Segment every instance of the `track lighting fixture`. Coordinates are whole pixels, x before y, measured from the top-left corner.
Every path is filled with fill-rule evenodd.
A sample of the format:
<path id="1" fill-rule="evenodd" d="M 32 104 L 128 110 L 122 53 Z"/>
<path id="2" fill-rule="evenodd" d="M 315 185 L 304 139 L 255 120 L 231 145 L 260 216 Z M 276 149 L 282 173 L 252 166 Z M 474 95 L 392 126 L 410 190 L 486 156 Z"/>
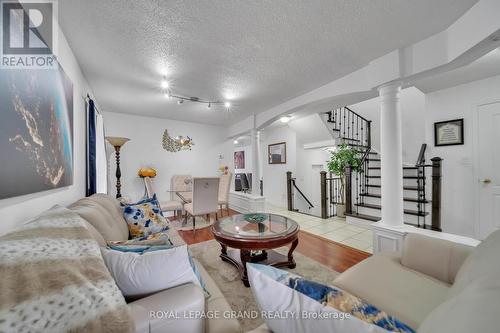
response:
<path id="1" fill-rule="evenodd" d="M 169 83 L 164 75 L 161 82 L 161 87 L 162 87 L 165 98 L 176 98 L 179 105 L 186 101 L 204 104 L 206 104 L 209 109 L 214 105 L 222 105 L 228 110 L 230 109 L 231 105 L 230 101 L 210 100 L 205 100 L 198 97 L 189 97 L 181 95 L 177 95 L 173 93 L 169 84 Z"/>
<path id="2" fill-rule="evenodd" d="M 169 84 L 165 77 L 164 77 L 161 83 L 161 87 L 164 89 L 167 89 L 169 86 Z"/>

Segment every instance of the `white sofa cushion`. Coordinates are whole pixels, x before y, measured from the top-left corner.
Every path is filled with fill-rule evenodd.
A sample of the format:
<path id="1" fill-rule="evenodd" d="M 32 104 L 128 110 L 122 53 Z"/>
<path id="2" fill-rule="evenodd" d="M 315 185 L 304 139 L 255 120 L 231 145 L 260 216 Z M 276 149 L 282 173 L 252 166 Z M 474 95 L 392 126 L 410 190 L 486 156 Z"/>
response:
<path id="1" fill-rule="evenodd" d="M 143 333 L 190 332 L 203 333 L 205 324 L 203 316 L 190 316 L 191 313 L 201 313 L 206 310 L 203 291 L 189 283 L 178 287 L 165 290 L 135 301 L 129 304 L 135 324 L 135 333 Z"/>
<path id="2" fill-rule="evenodd" d="M 273 333 L 314 332 L 337 333 L 341 332 L 358 333 L 364 332 L 379 333 L 387 333 L 390 326 L 391 331 L 404 332 L 415 332 L 411 328 L 360 299 L 354 296 L 333 287 L 325 286 L 305 280 L 288 272 L 269 266 L 253 264 L 247 264 L 250 285 L 266 323 Z"/>
<path id="3" fill-rule="evenodd" d="M 406 267 L 450 284 L 454 283 L 455 278 L 458 271 L 468 256 L 474 249 L 474 247 L 461 244 L 441 239 L 438 239 L 414 233 L 409 233 L 405 238 L 402 251 L 401 260 L 401 264 Z"/>
<path id="4" fill-rule="evenodd" d="M 423 322 L 417 331 L 420 333 L 469 333 L 473 332 L 488 333 L 495 333 L 499 332 L 498 318 L 500 313 L 500 281 L 498 277 L 492 278 L 481 277 L 468 285 L 459 293 L 437 307 Z"/>
<path id="5" fill-rule="evenodd" d="M 419 326 L 432 310 L 445 301 L 450 288 L 448 284 L 403 266 L 397 254 L 385 253 L 372 256 L 345 271 L 333 281 L 333 285 L 364 299 L 389 314 L 394 316 L 415 329 Z"/>
<path id="6" fill-rule="evenodd" d="M 130 252 L 123 252 L 102 248 L 101 251 L 106 264 L 123 294 L 128 297 L 134 297 L 143 296 L 166 289 L 188 283 L 192 283 L 201 287 L 200 282 L 195 273 L 191 265 L 186 245 L 166 249 L 142 254 Z"/>
<path id="7" fill-rule="evenodd" d="M 480 243 L 470 255 L 466 259 L 456 275 L 454 283 L 450 290 L 449 297 L 451 298 L 457 295 L 476 279 L 483 278 L 493 278 L 500 279 L 500 266 L 498 258 L 500 254 L 500 230 L 498 230 L 489 235 L 485 240 Z"/>

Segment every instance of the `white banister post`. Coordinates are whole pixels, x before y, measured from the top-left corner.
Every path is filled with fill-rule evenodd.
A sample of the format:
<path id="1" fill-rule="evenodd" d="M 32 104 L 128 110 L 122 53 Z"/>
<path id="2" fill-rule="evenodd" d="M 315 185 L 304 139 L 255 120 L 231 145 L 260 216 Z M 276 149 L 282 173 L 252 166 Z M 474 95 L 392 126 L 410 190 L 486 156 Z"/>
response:
<path id="1" fill-rule="evenodd" d="M 261 178 L 260 171 L 260 132 L 255 129 L 251 129 L 251 136 L 252 158 L 252 195 L 260 195 L 260 176 Z"/>
<path id="2" fill-rule="evenodd" d="M 391 83 L 378 88 L 380 99 L 380 138 L 381 172 L 381 224 L 396 227 L 404 225 L 403 187 L 402 150 L 402 136 L 401 127 L 402 121 L 400 99 L 401 83 Z"/>

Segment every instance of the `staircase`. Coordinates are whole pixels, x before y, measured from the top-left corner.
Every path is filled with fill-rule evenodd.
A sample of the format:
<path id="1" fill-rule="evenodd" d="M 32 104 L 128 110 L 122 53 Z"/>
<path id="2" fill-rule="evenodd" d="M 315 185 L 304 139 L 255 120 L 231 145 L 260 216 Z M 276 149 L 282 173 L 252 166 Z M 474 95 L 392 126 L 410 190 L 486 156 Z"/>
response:
<path id="1" fill-rule="evenodd" d="M 325 122 L 332 131 L 336 144 L 344 143 L 359 151 L 363 164 L 363 172 L 351 172 L 350 181 L 346 180 L 346 206 L 346 216 L 354 224 L 370 224 L 381 219 L 381 186 L 380 165 L 382 156 L 371 148 L 371 122 L 356 113 L 347 107 L 343 107 L 325 113 Z M 403 165 L 404 215 L 405 223 L 424 228 L 432 228 L 425 222 L 431 210 L 431 201 L 427 199 L 426 192 L 426 168 L 434 166 L 425 164 L 425 156 L 426 144 L 423 143 L 417 161 L 414 165 Z"/>

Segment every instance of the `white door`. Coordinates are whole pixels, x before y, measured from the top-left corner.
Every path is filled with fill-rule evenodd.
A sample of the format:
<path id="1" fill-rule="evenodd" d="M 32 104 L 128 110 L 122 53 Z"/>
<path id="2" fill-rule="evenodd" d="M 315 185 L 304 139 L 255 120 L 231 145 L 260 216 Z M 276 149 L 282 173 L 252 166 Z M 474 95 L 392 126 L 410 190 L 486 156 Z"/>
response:
<path id="1" fill-rule="evenodd" d="M 500 228 L 500 102 L 480 106 L 478 109 L 478 146 L 479 156 L 477 173 L 479 190 L 479 238 L 484 239 L 493 231 Z"/>

